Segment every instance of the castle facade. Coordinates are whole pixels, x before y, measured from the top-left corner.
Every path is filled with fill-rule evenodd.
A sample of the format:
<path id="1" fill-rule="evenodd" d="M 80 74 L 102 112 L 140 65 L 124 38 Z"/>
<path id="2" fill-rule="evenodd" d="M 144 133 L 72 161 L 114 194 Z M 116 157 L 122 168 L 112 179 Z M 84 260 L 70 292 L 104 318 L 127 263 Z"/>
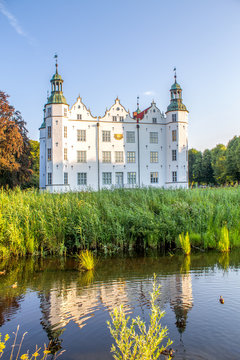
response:
<path id="1" fill-rule="evenodd" d="M 170 90 L 170 103 L 165 114 L 161 112 L 154 101 L 147 109 L 140 111 L 139 106 L 132 116 L 119 101 L 118 97 L 108 111 L 108 108 L 103 117 L 94 117 L 79 96 L 71 108 L 68 104 L 63 94 L 63 79 L 58 73 L 58 66 L 56 63 L 56 71 L 51 80 L 51 93 L 44 108 L 44 120 L 40 128 L 40 188 L 52 192 L 80 191 L 89 189 L 96 190 L 106 188 L 125 187 L 123 188 L 142 187 L 188 188 L 188 111 L 182 101 L 182 90 L 176 79 Z"/>

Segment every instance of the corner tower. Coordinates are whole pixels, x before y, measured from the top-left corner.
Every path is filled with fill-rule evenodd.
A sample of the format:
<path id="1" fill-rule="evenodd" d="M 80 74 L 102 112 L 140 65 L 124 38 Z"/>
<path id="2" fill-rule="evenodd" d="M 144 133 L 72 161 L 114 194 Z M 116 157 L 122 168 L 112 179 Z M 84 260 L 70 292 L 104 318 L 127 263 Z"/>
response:
<path id="1" fill-rule="evenodd" d="M 174 69 L 175 73 L 174 77 L 175 81 L 170 90 L 170 103 L 167 109 L 166 116 L 166 123 L 167 125 L 166 132 L 166 187 L 179 188 L 188 188 L 188 111 L 186 107 L 182 102 L 182 91 L 181 87 L 177 82 L 176 69 Z"/>
<path id="2" fill-rule="evenodd" d="M 63 80 L 58 71 L 57 55 L 55 55 L 56 61 L 56 68 L 55 73 L 50 81 L 51 83 L 51 95 L 47 98 L 47 103 L 44 108 L 44 121 L 40 129 L 40 151 L 41 155 L 40 160 L 40 188 L 49 190 L 50 192 L 57 191 L 59 186 L 68 184 L 67 178 L 63 178 L 64 171 L 63 166 L 67 167 L 66 161 L 67 157 L 66 144 L 67 140 L 66 136 L 67 132 L 67 128 L 69 107 L 63 93 Z"/>

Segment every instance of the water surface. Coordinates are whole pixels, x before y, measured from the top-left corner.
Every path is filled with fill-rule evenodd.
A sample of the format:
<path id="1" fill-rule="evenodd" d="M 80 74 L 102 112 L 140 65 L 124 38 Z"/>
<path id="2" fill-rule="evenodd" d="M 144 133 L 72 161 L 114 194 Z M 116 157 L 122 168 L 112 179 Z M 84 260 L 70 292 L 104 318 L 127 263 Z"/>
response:
<path id="1" fill-rule="evenodd" d="M 110 350 L 113 341 L 106 324 L 114 307 L 122 304 L 131 317 L 139 315 L 147 322 L 149 318 L 150 300 L 149 293 L 152 289 L 153 272 L 157 274 L 157 281 L 162 285 L 159 306 L 167 313 L 161 322 L 169 328 L 169 336 L 173 341 L 172 347 L 176 350 L 174 359 L 198 360 L 203 359 L 231 360 L 240 359 L 240 278 L 240 253 L 236 251 L 229 254 L 222 255 L 214 252 L 193 254 L 189 257 L 176 255 L 171 257 L 152 254 L 144 257 L 109 258 L 101 259 L 95 271 L 84 273 L 79 272 L 77 262 L 73 259 L 56 258 L 46 259 L 29 259 L 0 263 L 0 271 L 6 269 L 6 275 L 0 275 L 0 333 L 5 334 L 14 332 L 19 324 L 20 328 L 20 336 L 26 331 L 23 348 L 33 350 L 36 344 L 41 345 L 51 342 L 55 350 L 66 350 L 61 358 L 67 360 L 113 360 Z M 219 303 L 220 294 L 225 298 L 225 305 Z M 10 286 L 16 282 L 18 286 L 14 289 Z"/>

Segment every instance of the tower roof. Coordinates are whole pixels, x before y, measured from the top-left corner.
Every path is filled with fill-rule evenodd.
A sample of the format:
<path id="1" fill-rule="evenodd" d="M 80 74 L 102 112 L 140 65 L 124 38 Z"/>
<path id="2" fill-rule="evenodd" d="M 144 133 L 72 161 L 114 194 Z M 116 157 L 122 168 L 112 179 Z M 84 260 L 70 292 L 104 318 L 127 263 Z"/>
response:
<path id="1" fill-rule="evenodd" d="M 171 90 L 182 90 L 180 85 L 176 82 L 171 86 Z"/>
<path id="2" fill-rule="evenodd" d="M 50 81 L 52 84 L 52 89 L 50 97 L 48 97 L 48 104 L 67 104 L 66 98 L 64 97 L 62 89 L 63 80 L 60 74 L 58 74 L 58 68 L 57 55 L 55 55 L 56 62 L 55 67 L 56 65 L 56 69 L 55 73 Z"/>

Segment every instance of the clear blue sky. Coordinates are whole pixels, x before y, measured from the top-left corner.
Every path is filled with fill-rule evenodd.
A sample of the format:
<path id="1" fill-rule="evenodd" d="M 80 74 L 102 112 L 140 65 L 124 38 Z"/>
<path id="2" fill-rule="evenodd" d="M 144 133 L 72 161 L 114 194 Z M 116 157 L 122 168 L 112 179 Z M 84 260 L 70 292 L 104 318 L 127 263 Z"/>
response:
<path id="1" fill-rule="evenodd" d="M 95 116 L 104 114 L 106 107 L 110 107 L 117 95 L 125 107 L 133 111 L 136 106 L 136 96 L 140 95 L 140 109 L 147 108 L 153 97 L 161 111 L 165 111 L 169 101 L 169 89 L 173 82 L 173 67 L 177 67 L 178 81 L 183 89 L 183 100 L 189 111 L 189 146 L 202 150 L 213 147 L 220 142 L 226 144 L 235 134 L 240 136 L 240 0 L 114 0 L 43 0 L 39 1 L 27 0 L 0 0 L 0 24 L 1 44 L 0 67 L 0 89 L 10 94 L 10 103 L 21 112 L 26 122 L 30 137 L 38 141 L 38 129 L 42 121 L 42 112 L 50 85 L 49 81 L 54 71 L 54 61 L 53 57 L 56 51 L 59 57 L 59 72 L 64 80 L 64 95 L 71 106 L 79 94 Z"/>

